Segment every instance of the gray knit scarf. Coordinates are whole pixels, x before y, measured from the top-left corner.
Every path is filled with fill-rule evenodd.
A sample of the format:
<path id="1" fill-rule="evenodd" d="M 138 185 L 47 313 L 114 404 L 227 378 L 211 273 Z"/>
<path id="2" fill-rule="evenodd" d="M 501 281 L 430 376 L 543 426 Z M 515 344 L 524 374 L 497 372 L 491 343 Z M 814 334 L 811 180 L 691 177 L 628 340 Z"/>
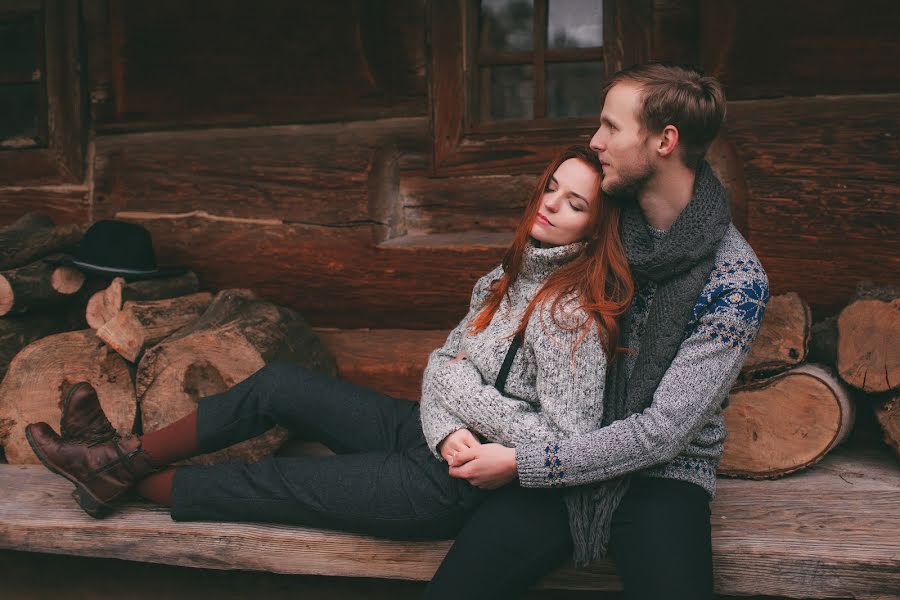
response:
<path id="1" fill-rule="evenodd" d="M 629 376 L 622 356 L 611 366 L 605 387 L 603 427 L 649 408 L 659 383 L 671 364 L 685 335 L 688 322 L 696 302 L 713 269 L 716 250 L 730 223 L 730 212 L 725 190 L 706 162 L 702 160 L 695 177 L 693 197 L 662 241 L 655 244 L 639 206 L 633 201 L 626 204 L 621 217 L 621 234 L 633 276 L 638 284 L 651 281 L 658 286 L 652 301 L 634 366 Z M 612 516 L 629 487 L 631 474 L 567 491 L 566 501 L 575 550 L 574 557 L 576 564 L 583 565 L 606 555 Z M 630 334 L 631 310 L 621 318 L 621 343 L 626 344 Z"/>

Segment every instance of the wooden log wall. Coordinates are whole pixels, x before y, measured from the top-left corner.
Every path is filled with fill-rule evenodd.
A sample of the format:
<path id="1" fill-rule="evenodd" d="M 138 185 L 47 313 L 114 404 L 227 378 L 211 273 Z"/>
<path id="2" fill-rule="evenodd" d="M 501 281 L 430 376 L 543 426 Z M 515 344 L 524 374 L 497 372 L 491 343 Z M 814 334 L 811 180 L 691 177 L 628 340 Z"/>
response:
<path id="1" fill-rule="evenodd" d="M 32 209 L 46 210 L 59 223 L 86 224 L 106 217 L 135 221 L 150 228 L 161 264 L 187 264 L 198 274 L 203 288 L 248 287 L 270 300 L 296 309 L 317 327 L 446 328 L 465 311 L 472 282 L 498 262 L 536 177 L 500 171 L 445 177 L 432 176 L 428 87 L 428 40 L 426 0 L 335 0 L 325 3 L 298 3 L 285 0 L 132 3 L 121 0 L 82 0 L 84 65 L 91 102 L 92 134 L 84 182 L 65 186 L 0 187 L 0 225 Z M 900 25 L 895 3 L 878 0 L 864 10 L 851 1 L 746 4 L 736 0 L 690 3 L 660 0 L 640 4 L 608 0 L 621 33 L 639 41 L 628 51 L 611 49 L 610 60 L 676 59 L 696 62 L 724 80 L 730 100 L 728 122 L 717 147 L 726 149 L 715 165 L 725 167 L 738 223 L 768 270 L 774 293 L 798 291 L 818 314 L 831 312 L 847 301 L 860 278 L 900 285 L 896 166 L 900 160 L 900 79 L 893 59 L 900 49 L 893 33 Z"/>

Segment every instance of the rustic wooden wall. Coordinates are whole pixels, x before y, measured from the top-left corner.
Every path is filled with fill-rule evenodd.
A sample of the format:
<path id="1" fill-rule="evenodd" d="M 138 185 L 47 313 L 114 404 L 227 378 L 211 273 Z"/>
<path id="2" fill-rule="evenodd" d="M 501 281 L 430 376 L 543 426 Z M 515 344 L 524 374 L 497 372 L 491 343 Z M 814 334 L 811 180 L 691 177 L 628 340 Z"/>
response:
<path id="1" fill-rule="evenodd" d="M 536 177 L 463 165 L 451 176 L 436 177 L 430 163 L 434 147 L 429 117 L 429 70 L 427 1 L 423 0 L 337 0 L 300 3 L 282 0 L 133 3 L 120 0 L 82 0 L 83 63 L 90 100 L 91 124 L 84 181 L 65 185 L 11 185 L 0 189 L 0 223 L 10 222 L 27 210 L 45 209 L 61 222 L 89 223 L 107 217 L 141 222 L 152 231 L 161 262 L 191 265 L 208 288 L 244 286 L 299 310 L 316 326 L 435 328 L 451 326 L 464 310 L 473 281 L 497 262 Z M 610 50 L 609 60 L 623 62 L 656 58 L 695 62 L 724 81 L 730 98 L 728 123 L 718 147 L 727 149 L 728 185 L 740 204 L 740 226 L 764 262 L 776 293 L 796 289 L 821 313 L 830 312 L 847 299 L 856 281 L 867 278 L 900 285 L 897 196 L 900 128 L 900 78 L 896 61 L 900 12 L 892 1 L 874 0 L 863 8 L 849 0 L 744 3 L 737 0 L 606 0 L 611 26 L 630 43 Z M 572 138 L 550 134 L 547 142 L 565 144 Z"/>

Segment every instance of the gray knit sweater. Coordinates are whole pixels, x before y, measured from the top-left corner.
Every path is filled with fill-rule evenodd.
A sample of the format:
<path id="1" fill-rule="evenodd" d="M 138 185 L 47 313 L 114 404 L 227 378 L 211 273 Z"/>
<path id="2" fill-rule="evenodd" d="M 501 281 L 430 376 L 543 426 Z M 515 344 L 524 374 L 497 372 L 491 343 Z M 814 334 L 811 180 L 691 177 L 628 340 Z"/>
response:
<path id="1" fill-rule="evenodd" d="M 421 407 L 422 426 L 428 444 L 438 458 L 437 445 L 453 431 L 466 427 L 488 440 L 509 446 L 590 431 L 600 426 L 602 415 L 602 396 L 607 362 L 595 324 L 573 352 L 573 346 L 582 333 L 576 326 L 589 317 L 574 301 L 559 303 L 555 321 L 551 316 L 552 301 L 532 313 L 524 333 L 523 343 L 511 366 L 503 396 L 493 386 L 523 313 L 550 274 L 582 251 L 582 243 L 552 248 L 526 247 L 520 275 L 510 288 L 507 297 L 486 329 L 474 335 L 468 332 L 469 323 L 480 311 L 489 293 L 489 285 L 503 274 L 500 266 L 480 279 L 473 290 L 469 313 L 451 333 L 443 346 L 432 353 L 424 374 Z M 466 352 L 468 359 L 449 364 L 461 349 Z"/>
<path id="2" fill-rule="evenodd" d="M 423 430 L 432 449 L 448 434 L 461 427 L 471 427 L 492 441 L 515 447 L 520 484 L 527 487 L 549 487 L 587 484 L 630 473 L 684 480 L 701 485 L 712 497 L 715 492 L 715 473 L 724 448 L 725 428 L 722 409 L 760 324 L 769 295 L 767 277 L 752 249 L 732 225 L 718 246 L 715 267 L 694 308 L 679 351 L 657 389 L 652 405 L 647 410 L 601 428 L 583 429 L 589 419 L 580 419 L 578 428 L 559 426 L 559 412 L 566 412 L 554 401 L 546 401 L 555 411 L 544 414 L 545 398 L 539 395 L 541 405 L 504 403 L 491 386 L 499 368 L 484 372 L 480 382 L 472 374 L 478 364 L 443 366 L 469 340 L 462 337 L 467 321 L 476 313 L 487 283 L 501 273 L 498 269 L 479 281 L 473 293 L 473 310 L 451 334 L 445 346 L 432 354 L 423 384 L 422 411 Z M 632 335 L 625 345 L 635 350 L 639 349 L 645 321 L 656 290 L 651 282 L 637 291 L 632 307 Z M 592 395 L 579 399 L 569 399 L 569 407 L 578 411 L 601 401 Z M 593 373 L 602 377 L 606 362 L 587 366 L 586 377 Z M 492 397 L 491 409 L 486 415 L 481 395 Z M 567 368 L 556 377 L 564 381 L 571 372 Z M 599 424 L 601 407 L 590 411 Z M 500 343 L 498 362 L 502 360 L 506 348 Z M 602 379 L 594 385 L 602 391 Z M 509 382 L 516 371 L 514 363 Z"/>

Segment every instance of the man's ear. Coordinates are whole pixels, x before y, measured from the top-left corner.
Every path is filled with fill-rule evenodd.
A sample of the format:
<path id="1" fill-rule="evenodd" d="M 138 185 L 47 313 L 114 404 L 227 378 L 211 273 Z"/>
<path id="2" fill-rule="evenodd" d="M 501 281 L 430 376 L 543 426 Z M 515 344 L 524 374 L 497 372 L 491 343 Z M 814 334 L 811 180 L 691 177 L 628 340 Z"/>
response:
<path id="1" fill-rule="evenodd" d="M 657 151 L 661 157 L 666 157 L 672 154 L 678 146 L 679 138 L 679 133 L 677 128 L 672 125 L 667 125 L 659 135 L 658 142 Z"/>

